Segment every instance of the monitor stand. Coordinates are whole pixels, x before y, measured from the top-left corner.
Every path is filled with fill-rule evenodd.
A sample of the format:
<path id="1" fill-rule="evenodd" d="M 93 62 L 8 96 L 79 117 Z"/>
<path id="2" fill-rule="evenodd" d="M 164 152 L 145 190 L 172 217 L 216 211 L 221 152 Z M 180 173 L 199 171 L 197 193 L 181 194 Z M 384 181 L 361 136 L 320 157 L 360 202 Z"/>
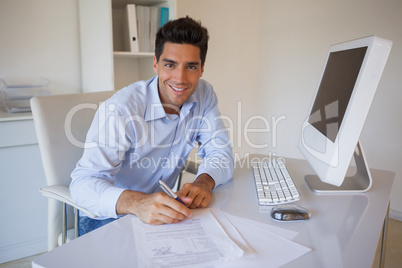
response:
<path id="1" fill-rule="evenodd" d="M 358 141 L 354 154 L 354 158 L 356 165 L 356 174 L 352 176 L 345 178 L 342 184 L 338 187 L 321 181 L 317 175 L 306 175 L 305 179 L 312 191 L 319 193 L 332 193 L 336 194 L 345 193 L 350 193 L 365 192 L 370 189 L 372 184 L 372 180 L 370 172 L 366 163 L 365 158 L 360 141 Z"/>

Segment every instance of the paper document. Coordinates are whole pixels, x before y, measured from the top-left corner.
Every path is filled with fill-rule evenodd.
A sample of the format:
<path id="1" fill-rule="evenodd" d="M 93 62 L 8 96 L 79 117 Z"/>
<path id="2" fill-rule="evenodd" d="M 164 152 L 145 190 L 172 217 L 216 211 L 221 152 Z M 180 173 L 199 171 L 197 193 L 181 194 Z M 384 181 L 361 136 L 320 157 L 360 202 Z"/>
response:
<path id="1" fill-rule="evenodd" d="M 246 225 L 253 226 L 257 226 L 264 229 L 265 230 L 290 240 L 294 239 L 298 233 L 294 231 L 282 228 L 267 224 L 258 222 L 248 219 L 241 217 L 236 216 L 226 213 L 225 214 L 227 218 L 228 218 L 230 222 L 235 223 L 237 224 L 235 225 L 243 225 L 248 226 Z"/>
<path id="2" fill-rule="evenodd" d="M 244 254 L 244 256 L 249 255 L 255 254 L 255 251 L 251 248 L 249 244 L 242 236 L 238 231 L 235 226 L 232 225 L 232 224 L 227 217 L 227 214 L 222 211 L 218 208 L 211 208 L 211 211 L 222 227 L 230 238 L 243 250 Z"/>
<path id="3" fill-rule="evenodd" d="M 284 229 L 267 224 L 262 223 L 225 213 L 224 213 L 233 226 L 237 229 L 241 236 L 247 241 L 251 248 L 255 251 L 255 255 L 249 255 L 245 254 L 241 259 L 219 265 L 218 267 L 238 268 L 249 267 L 266 267 L 271 268 L 276 267 L 280 267 L 298 258 L 311 251 L 309 247 L 304 246 L 290 240 L 296 236 L 296 232 Z"/>
<path id="4" fill-rule="evenodd" d="M 244 251 L 231 240 L 209 209 L 198 209 L 193 211 L 193 217 L 184 221 L 175 224 L 155 225 L 151 225 L 143 223 L 137 217 L 133 218 L 133 225 L 136 244 L 139 267 L 199 267 L 212 266 L 239 258 L 244 254 Z"/>

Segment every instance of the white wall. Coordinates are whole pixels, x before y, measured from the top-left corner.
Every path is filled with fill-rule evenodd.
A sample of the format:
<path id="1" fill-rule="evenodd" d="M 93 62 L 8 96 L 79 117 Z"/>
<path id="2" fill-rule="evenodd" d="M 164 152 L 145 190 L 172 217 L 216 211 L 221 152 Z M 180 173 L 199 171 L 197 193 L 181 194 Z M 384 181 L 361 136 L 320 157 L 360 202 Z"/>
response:
<path id="1" fill-rule="evenodd" d="M 402 132 L 402 121 L 398 117 L 402 112 L 402 107 L 399 103 L 402 98 L 402 77 L 399 73 L 402 68 L 402 32 L 399 27 L 402 23 L 402 2 L 398 0 L 355 0 L 351 1 L 293 0 L 282 1 L 272 0 L 178 0 L 178 16 L 189 15 L 201 20 L 211 33 L 211 43 L 204 77 L 214 85 L 218 95 L 222 114 L 229 116 L 235 123 L 234 151 L 243 156 L 248 152 L 272 153 L 289 157 L 303 158 L 297 147 L 302 122 L 307 115 L 325 59 L 328 47 L 332 44 L 370 35 L 374 35 L 393 40 L 394 45 L 365 125 L 361 138 L 370 167 L 395 171 L 396 176 L 391 197 L 391 217 L 402 219 L 402 165 L 398 164 L 402 156 L 402 142 L 398 134 Z M 242 133 L 241 144 L 237 141 L 238 127 L 244 128 L 245 121 L 253 117 L 262 116 L 267 120 L 265 125 L 261 120 L 254 119 L 252 126 L 263 128 L 269 124 L 271 130 L 249 136 L 249 141 L 257 145 L 269 145 L 265 148 L 256 150 L 254 146 L 247 146 L 247 138 Z M 241 101 L 243 116 L 240 123 L 237 108 L 237 101 Z"/>
<path id="2" fill-rule="evenodd" d="M 50 88 L 54 94 L 71 93 L 79 92 L 81 87 L 80 60 L 78 25 L 78 7 L 77 0 L 0 0 L 0 78 L 6 78 L 12 76 L 42 76 L 50 80 Z"/>
<path id="3" fill-rule="evenodd" d="M 177 16 L 180 17 L 188 15 L 197 20 L 201 20 L 202 24 L 209 29 L 210 39 L 203 78 L 213 85 L 218 97 L 221 114 L 226 118 L 225 122 L 230 130 L 236 158 L 242 158 L 248 153 L 253 153 L 253 148 L 249 144 L 255 140 L 248 141 L 244 138 L 243 128 L 248 119 L 255 115 L 257 111 L 256 106 L 257 94 L 259 53 L 258 49 L 259 41 L 258 24 L 258 1 L 232 0 L 189 0 L 177 0 Z"/>

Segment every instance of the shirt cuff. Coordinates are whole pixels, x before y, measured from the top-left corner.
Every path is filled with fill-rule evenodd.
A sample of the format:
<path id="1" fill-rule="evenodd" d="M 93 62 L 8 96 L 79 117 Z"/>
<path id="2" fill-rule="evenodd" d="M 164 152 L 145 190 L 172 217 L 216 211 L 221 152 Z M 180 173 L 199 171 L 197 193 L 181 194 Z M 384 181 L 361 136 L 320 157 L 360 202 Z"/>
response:
<path id="1" fill-rule="evenodd" d="M 102 193 L 102 197 L 100 201 L 100 208 L 101 216 L 109 218 L 117 218 L 116 207 L 117 202 L 120 196 L 125 189 L 113 186 L 114 187 L 109 187 L 106 191 Z"/>
<path id="2" fill-rule="evenodd" d="M 216 170 L 212 168 L 204 168 L 200 165 L 197 173 L 196 178 L 202 174 L 206 173 L 207 174 L 212 177 L 212 178 L 215 182 L 215 185 L 213 189 L 214 189 L 219 185 L 223 183 L 224 181 L 222 177 L 221 171 L 220 170 Z"/>

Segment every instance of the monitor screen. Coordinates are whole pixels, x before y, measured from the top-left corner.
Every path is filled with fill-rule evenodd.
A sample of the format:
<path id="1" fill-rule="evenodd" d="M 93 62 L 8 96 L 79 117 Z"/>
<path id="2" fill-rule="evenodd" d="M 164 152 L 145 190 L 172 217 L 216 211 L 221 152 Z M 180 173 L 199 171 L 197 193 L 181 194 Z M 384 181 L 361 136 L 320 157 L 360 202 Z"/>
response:
<path id="1" fill-rule="evenodd" d="M 330 53 L 326 67 L 309 117 L 308 122 L 334 143 L 338 133 L 339 129 L 344 117 L 345 113 L 347 107 L 361 67 L 367 48 L 368 46 L 364 47 L 334 52 Z"/>

